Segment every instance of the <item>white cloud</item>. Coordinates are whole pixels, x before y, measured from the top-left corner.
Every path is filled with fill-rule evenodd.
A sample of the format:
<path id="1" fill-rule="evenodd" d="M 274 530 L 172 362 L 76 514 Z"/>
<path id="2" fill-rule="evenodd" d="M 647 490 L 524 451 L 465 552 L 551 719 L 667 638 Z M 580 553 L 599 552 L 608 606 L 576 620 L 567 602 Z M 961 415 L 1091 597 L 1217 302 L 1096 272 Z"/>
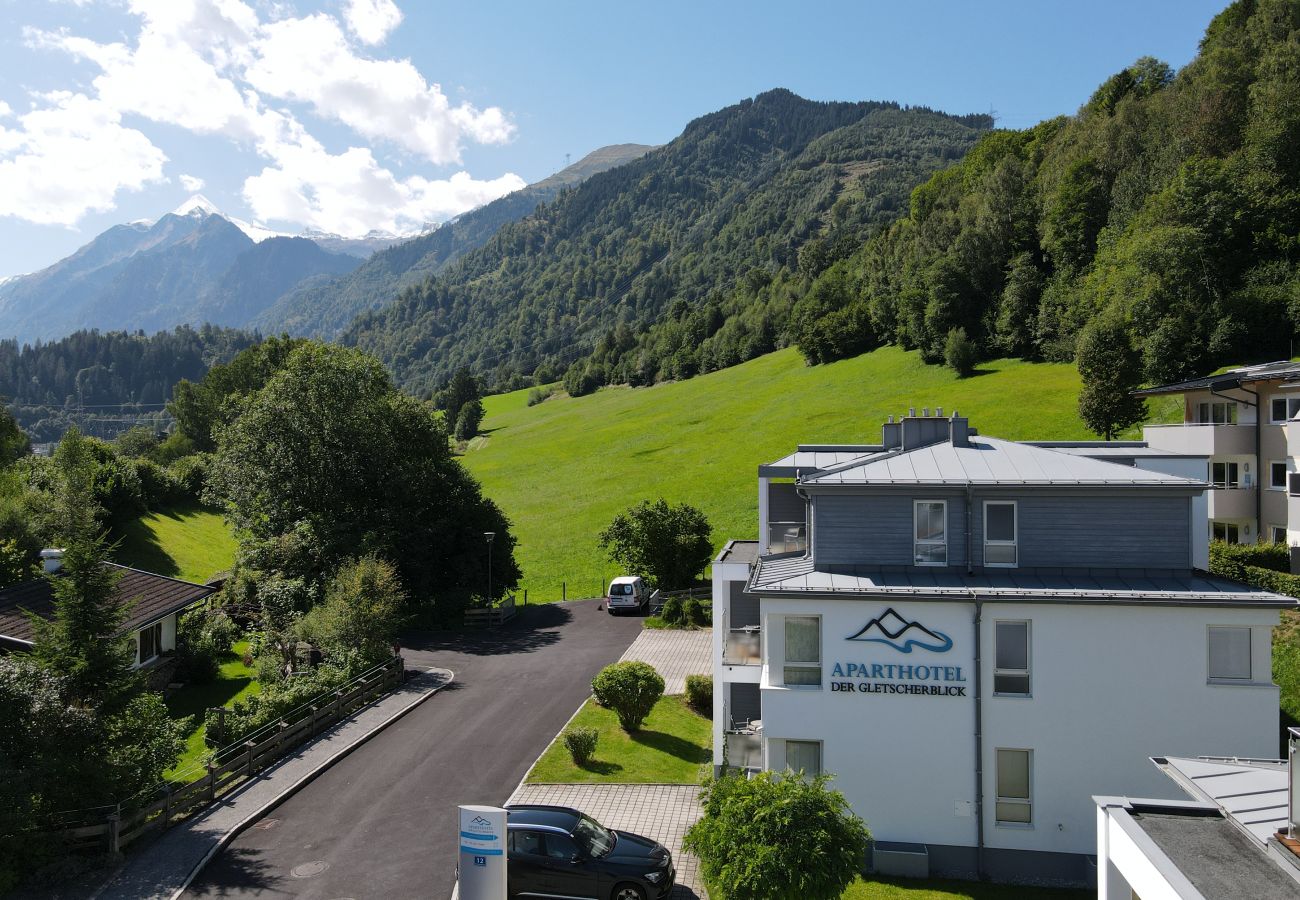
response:
<path id="1" fill-rule="evenodd" d="M 184 190 L 191 193 L 199 191 L 205 186 L 205 180 L 199 177 L 187 174 L 180 174 L 179 180 Z"/>
<path id="2" fill-rule="evenodd" d="M 267 22 L 244 0 L 128 0 L 128 8 L 141 22 L 135 39 L 104 44 L 63 31 L 25 30 L 28 45 L 59 51 L 97 66 L 91 101 L 128 138 L 108 156 L 126 167 L 87 195 L 85 209 L 110 209 L 115 192 L 159 177 L 143 163 L 166 158 L 142 133 L 121 126 L 121 117 L 133 115 L 203 135 L 222 135 L 254 148 L 268 163 L 261 173 L 247 178 L 244 194 L 258 217 L 350 234 L 376 229 L 398 230 L 452 216 L 524 185 L 512 174 L 480 181 L 461 171 L 444 179 L 413 175 L 401 180 L 377 160 L 369 147 L 354 147 L 334 155 L 316 140 L 290 109 L 271 107 L 267 101 L 304 105 L 317 117 L 342 123 L 367 140 L 395 145 L 438 165 L 459 162 L 462 142 L 497 143 L 510 139 L 515 128 L 500 108 L 478 109 L 467 103 L 453 106 L 438 84 L 429 83 L 410 60 L 374 59 L 359 55 L 337 18 L 322 13 L 299 18 L 278 9 Z M 390 0 L 348 0 L 343 14 L 354 40 L 376 45 L 401 21 L 401 13 Z M 74 222 L 73 204 L 53 204 L 42 214 Z M 28 136 L 23 143 L 27 156 L 54 159 L 39 148 L 39 136 Z M 0 128 L 0 154 L 19 139 Z M 0 215 L 25 215 L 16 204 L 7 204 Z"/>
<path id="3" fill-rule="evenodd" d="M 382 43 L 386 38 L 402 21 L 402 14 L 392 0 L 348 0 L 345 7 L 344 15 L 348 28 L 358 39 L 367 44 L 374 45 Z"/>
<path id="4" fill-rule="evenodd" d="M 162 181 L 165 155 L 138 131 L 122 126 L 119 113 L 108 104 L 84 95 L 64 92 L 42 97 L 48 105 L 18 117 L 18 128 L 0 128 L 0 216 L 11 216 L 42 224 L 75 224 L 86 212 L 111 210 L 119 190 L 137 190 L 152 182 Z"/>

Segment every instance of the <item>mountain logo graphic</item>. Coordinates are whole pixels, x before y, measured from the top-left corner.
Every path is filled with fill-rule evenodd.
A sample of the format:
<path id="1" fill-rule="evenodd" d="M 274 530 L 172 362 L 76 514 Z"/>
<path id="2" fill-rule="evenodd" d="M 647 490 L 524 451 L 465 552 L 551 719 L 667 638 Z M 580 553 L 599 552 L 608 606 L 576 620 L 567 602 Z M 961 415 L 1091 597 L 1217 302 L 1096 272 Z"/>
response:
<path id="1" fill-rule="evenodd" d="M 493 831 L 491 822 L 481 816 L 477 816 L 469 822 L 470 827 L 476 830 L 484 830 L 489 832 Z"/>
<path id="2" fill-rule="evenodd" d="M 953 645 L 951 638 L 944 633 L 931 630 L 915 621 L 909 621 L 890 608 L 879 616 L 871 620 L 860 630 L 846 640 L 882 643 L 902 652 L 911 653 L 914 647 L 938 653 L 947 652 Z"/>

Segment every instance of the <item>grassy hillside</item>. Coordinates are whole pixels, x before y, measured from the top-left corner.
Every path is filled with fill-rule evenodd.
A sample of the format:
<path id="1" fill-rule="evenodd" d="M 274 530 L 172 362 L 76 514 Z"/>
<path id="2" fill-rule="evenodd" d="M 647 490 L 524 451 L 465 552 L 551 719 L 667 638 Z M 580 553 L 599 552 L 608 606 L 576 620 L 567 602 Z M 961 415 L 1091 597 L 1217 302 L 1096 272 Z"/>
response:
<path id="1" fill-rule="evenodd" d="M 715 542 L 757 536 L 756 466 L 783 456 L 800 443 L 867 442 L 879 440 L 881 422 L 911 406 L 960 410 L 981 433 L 1013 439 L 1092 438 L 1075 414 L 1079 378 L 1073 366 L 1001 360 L 985 364 L 976 376 L 959 381 L 949 369 L 921 364 L 918 353 L 886 348 L 848 360 L 809 368 L 792 348 L 716 373 L 646 388 L 608 388 L 577 400 L 561 395 L 529 408 L 525 390 L 488 399 L 484 438 L 475 441 L 463 460 L 512 520 L 530 601 L 558 599 L 564 581 L 570 596 L 592 596 L 615 570 L 596 546 L 596 536 L 617 512 L 642 499 L 663 497 L 700 506 L 713 524 Z"/>
<path id="2" fill-rule="evenodd" d="M 230 568 L 233 563 L 236 547 L 234 538 L 220 513 L 198 506 L 183 506 L 155 512 L 139 518 L 120 530 L 116 537 L 121 540 L 114 557 L 120 563 L 160 574 L 195 582 L 203 583 L 219 572 Z"/>

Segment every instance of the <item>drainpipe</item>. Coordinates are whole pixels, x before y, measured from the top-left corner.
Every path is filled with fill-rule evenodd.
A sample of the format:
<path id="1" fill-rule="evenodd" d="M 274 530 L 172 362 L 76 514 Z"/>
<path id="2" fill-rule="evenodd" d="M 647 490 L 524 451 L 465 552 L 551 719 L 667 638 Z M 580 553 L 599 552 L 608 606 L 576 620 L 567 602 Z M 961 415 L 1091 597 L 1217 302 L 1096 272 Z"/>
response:
<path id="1" fill-rule="evenodd" d="M 975 755 L 975 801 L 977 878 L 982 881 L 986 879 L 984 860 L 983 748 L 982 733 L 982 602 L 978 596 L 972 592 L 974 603 L 974 733 Z"/>
<path id="2" fill-rule="evenodd" d="M 972 542 L 972 521 L 973 491 L 971 486 L 968 482 L 965 487 L 965 551 L 967 575 L 973 575 Z"/>
<path id="3" fill-rule="evenodd" d="M 1210 388 L 1210 394 L 1235 402 L 1243 402 L 1256 409 L 1256 420 L 1254 430 L 1254 459 L 1256 464 L 1255 479 L 1256 542 L 1261 541 L 1263 534 L 1262 499 L 1264 486 L 1262 468 L 1262 411 L 1259 400 L 1259 393 L 1237 384 L 1235 388 L 1251 395 L 1255 398 L 1254 402 L 1219 393 L 1214 388 Z"/>

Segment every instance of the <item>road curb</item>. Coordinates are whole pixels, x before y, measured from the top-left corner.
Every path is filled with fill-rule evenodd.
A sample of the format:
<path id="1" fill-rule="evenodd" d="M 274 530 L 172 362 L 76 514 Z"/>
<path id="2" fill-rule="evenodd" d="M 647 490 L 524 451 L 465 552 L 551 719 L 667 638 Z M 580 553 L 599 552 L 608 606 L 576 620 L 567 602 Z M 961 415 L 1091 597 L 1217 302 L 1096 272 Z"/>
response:
<path id="1" fill-rule="evenodd" d="M 443 672 L 448 674 L 446 681 L 430 690 L 409 705 L 383 721 L 355 742 L 337 751 L 277 797 L 267 802 L 244 818 L 224 834 L 202 859 L 193 867 L 179 888 L 168 896 L 168 900 L 178 900 L 210 861 L 246 829 L 272 809 L 289 799 L 337 762 L 343 758 L 438 693 L 453 682 L 455 673 L 450 670 L 433 667 L 425 669 L 425 674 Z"/>

